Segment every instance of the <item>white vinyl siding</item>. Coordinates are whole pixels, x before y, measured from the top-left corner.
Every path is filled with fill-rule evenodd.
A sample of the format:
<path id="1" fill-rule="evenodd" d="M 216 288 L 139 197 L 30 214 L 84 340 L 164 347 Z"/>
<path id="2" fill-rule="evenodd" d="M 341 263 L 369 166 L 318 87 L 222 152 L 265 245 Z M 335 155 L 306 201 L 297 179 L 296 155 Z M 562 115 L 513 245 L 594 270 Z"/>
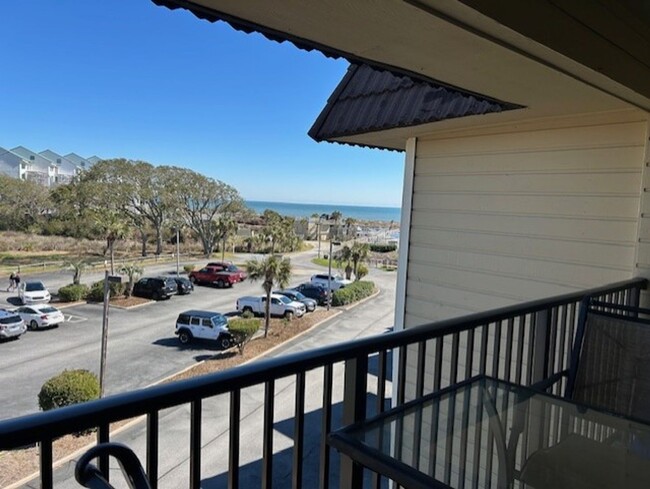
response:
<path id="1" fill-rule="evenodd" d="M 416 154 L 406 287 L 405 327 L 624 280 L 635 275 L 636 247 L 647 124 L 645 120 L 587 125 L 583 121 L 578 127 L 551 128 L 553 121 L 545 121 L 546 128 L 521 130 L 511 129 L 488 135 L 418 138 Z"/>

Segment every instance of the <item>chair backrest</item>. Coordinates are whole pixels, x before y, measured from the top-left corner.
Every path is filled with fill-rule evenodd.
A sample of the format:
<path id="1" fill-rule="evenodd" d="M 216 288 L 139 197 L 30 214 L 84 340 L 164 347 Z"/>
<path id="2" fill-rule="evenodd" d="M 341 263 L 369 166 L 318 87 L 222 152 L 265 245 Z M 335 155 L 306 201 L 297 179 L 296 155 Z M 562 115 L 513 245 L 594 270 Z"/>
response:
<path id="1" fill-rule="evenodd" d="M 597 302 L 582 305 L 588 309 L 582 312 L 574 346 L 572 363 L 566 392 L 566 396 L 582 404 L 598 407 L 623 415 L 630 416 L 650 422 L 650 310 Z"/>

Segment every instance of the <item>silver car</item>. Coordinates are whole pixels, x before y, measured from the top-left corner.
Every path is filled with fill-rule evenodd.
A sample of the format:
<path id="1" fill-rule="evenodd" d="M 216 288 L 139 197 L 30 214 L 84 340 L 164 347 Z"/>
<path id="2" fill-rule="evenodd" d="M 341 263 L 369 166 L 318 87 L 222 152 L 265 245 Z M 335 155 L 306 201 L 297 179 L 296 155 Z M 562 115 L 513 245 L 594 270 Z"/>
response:
<path id="1" fill-rule="evenodd" d="M 17 313 L 4 310 L 0 310 L 0 339 L 19 338 L 27 329 L 24 321 Z"/>

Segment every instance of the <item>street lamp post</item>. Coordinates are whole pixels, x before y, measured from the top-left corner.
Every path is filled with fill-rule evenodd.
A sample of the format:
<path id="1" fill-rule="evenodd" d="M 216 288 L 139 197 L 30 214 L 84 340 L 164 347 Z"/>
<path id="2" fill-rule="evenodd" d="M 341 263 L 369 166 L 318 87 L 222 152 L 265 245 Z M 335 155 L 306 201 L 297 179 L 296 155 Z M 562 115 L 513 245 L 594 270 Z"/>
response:
<path id="1" fill-rule="evenodd" d="M 331 229 L 330 227 L 329 240 L 329 245 L 328 268 L 328 292 L 327 310 L 329 311 L 331 306 L 332 298 L 331 281 L 332 263 L 333 243 L 333 239 L 331 233 Z"/>
<path id="2" fill-rule="evenodd" d="M 180 260 L 180 253 L 179 232 L 179 228 L 177 225 L 176 230 L 176 276 L 179 276 Z"/>

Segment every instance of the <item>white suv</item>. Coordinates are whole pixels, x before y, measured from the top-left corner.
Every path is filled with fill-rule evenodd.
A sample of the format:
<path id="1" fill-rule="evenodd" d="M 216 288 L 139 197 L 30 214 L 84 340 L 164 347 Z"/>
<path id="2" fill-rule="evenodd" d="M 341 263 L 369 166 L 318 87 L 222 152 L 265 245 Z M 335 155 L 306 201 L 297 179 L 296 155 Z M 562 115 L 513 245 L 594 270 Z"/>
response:
<path id="1" fill-rule="evenodd" d="M 310 282 L 316 285 L 320 285 L 327 289 L 329 284 L 332 291 L 335 291 L 346 286 L 351 284 L 353 281 L 346 279 L 339 275 L 332 275 L 331 277 L 326 274 L 316 274 L 311 277 Z"/>
<path id="2" fill-rule="evenodd" d="M 178 336 L 181 343 L 186 344 L 190 342 L 194 339 L 214 340 L 223 350 L 232 347 L 232 337 L 229 331 L 227 318 L 223 315 L 217 312 L 194 310 L 189 310 L 179 314 L 176 324 L 175 334 Z"/>

